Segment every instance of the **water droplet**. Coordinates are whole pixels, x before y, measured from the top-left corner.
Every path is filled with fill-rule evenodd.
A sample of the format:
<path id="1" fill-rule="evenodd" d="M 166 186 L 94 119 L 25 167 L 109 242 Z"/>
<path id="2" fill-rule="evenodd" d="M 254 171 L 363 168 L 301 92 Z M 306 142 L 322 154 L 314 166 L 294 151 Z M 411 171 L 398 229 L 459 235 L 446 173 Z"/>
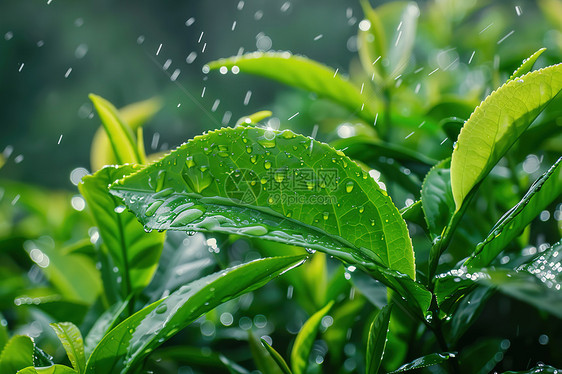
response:
<path id="1" fill-rule="evenodd" d="M 167 310 L 167 306 L 166 304 L 162 304 L 156 309 L 156 313 L 158 314 L 162 314 L 166 312 Z"/>
<path id="2" fill-rule="evenodd" d="M 248 153 L 252 153 L 253 151 L 253 150 L 251 146 L 247 146 L 246 148 L 246 152 Z"/>
<path id="3" fill-rule="evenodd" d="M 265 131 L 263 136 L 258 138 L 257 142 L 265 148 L 273 148 L 276 146 L 275 137 L 275 132 L 274 132 L 270 130 L 266 130 L 268 131 Z"/>
<path id="4" fill-rule="evenodd" d="M 160 200 L 156 200 L 158 201 L 155 201 L 150 205 L 146 211 L 145 215 L 148 217 L 153 216 L 156 211 L 163 203 L 164 202 Z"/>
<path id="5" fill-rule="evenodd" d="M 352 191 L 354 187 L 354 182 L 352 181 L 350 181 L 346 183 L 346 192 L 348 193 L 352 192 Z"/>
<path id="6" fill-rule="evenodd" d="M 188 168 L 194 167 L 196 165 L 193 159 L 193 156 L 188 156 L 185 163 Z"/>
<path id="7" fill-rule="evenodd" d="M 283 138 L 287 139 L 291 139 L 295 137 L 296 136 L 295 133 L 290 130 L 286 129 L 288 130 L 284 130 L 281 134 Z"/>
<path id="8" fill-rule="evenodd" d="M 250 227 L 245 227 L 240 229 L 240 233 L 243 234 L 255 236 L 262 236 L 268 233 L 268 229 L 263 226 L 254 226 Z"/>
<path id="9" fill-rule="evenodd" d="M 192 167 L 188 167 L 183 169 L 182 176 L 184 180 L 193 192 L 200 193 L 211 184 L 213 180 L 213 176 L 208 170 L 208 166 L 201 166 L 200 168 Z"/>
<path id="10" fill-rule="evenodd" d="M 265 169 L 270 169 L 272 165 L 270 161 L 265 161 L 264 166 Z"/>
<path id="11" fill-rule="evenodd" d="M 257 157 L 256 155 L 252 155 L 250 158 L 250 161 L 254 164 L 258 163 L 257 162 Z"/>
<path id="12" fill-rule="evenodd" d="M 360 206 L 359 209 L 358 207 L 359 213 L 363 213 L 364 211 L 364 206 Z"/>
<path id="13" fill-rule="evenodd" d="M 178 216 L 171 222 L 170 226 L 173 227 L 179 227 L 187 225 L 203 215 L 203 211 L 199 209 L 188 209 L 178 214 Z"/>
<path id="14" fill-rule="evenodd" d="M 285 177 L 285 173 L 281 171 L 282 172 L 276 172 L 274 176 L 276 182 L 281 183 L 282 183 Z"/>
<path id="15" fill-rule="evenodd" d="M 229 157 L 228 148 L 228 146 L 226 145 L 218 145 L 218 150 L 219 150 L 218 154 L 219 156 L 224 158 Z"/>
<path id="16" fill-rule="evenodd" d="M 328 212 L 324 212 L 323 214 L 323 218 L 325 221 L 328 220 L 329 216 L 329 213 Z"/>

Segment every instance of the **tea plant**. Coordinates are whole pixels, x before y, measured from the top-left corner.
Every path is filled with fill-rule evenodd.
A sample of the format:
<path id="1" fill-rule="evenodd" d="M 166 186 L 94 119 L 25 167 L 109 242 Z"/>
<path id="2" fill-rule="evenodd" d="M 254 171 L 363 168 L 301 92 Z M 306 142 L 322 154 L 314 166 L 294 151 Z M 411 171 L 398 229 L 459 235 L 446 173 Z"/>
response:
<path id="1" fill-rule="evenodd" d="M 418 82 L 411 61 L 420 11 L 415 3 L 393 2 L 374 9 L 363 0 L 366 19 L 359 24 L 359 54 L 363 69 L 356 82 L 319 63 L 287 52 L 249 54 L 211 62 L 203 69 L 257 74 L 311 92 L 343 107 L 362 124 L 337 127 L 346 135 L 327 144 L 288 129 L 278 130 L 264 122 L 273 113 L 264 111 L 240 119 L 236 126 L 212 130 L 192 139 L 165 155 L 146 155 L 141 127 L 160 107 L 153 99 L 121 110 L 97 95 L 90 96 L 103 125 L 95 136 L 92 153 L 93 174 L 83 177 L 79 189 L 95 226 L 84 241 L 71 238 L 65 225 L 88 226 L 83 217 L 59 207 L 52 195 L 38 199 L 56 207 L 36 213 L 35 221 L 59 210 L 59 219 L 44 218 L 53 237 L 41 237 L 33 223 L 18 228 L 27 240 L 12 239 L 45 274 L 49 282 L 35 275 L 35 284 L 21 284 L 17 274 L 5 274 L 6 294 L 11 298 L 26 290 L 30 295 L 16 298 L 16 305 L 33 305 L 42 312 L 29 317 L 50 325 L 68 355 L 57 363 L 26 335 L 9 336 L 5 323 L 0 324 L 0 373 L 87 373 L 210 372 L 246 373 L 249 366 L 263 373 L 376 372 L 488 372 L 499 366 L 510 345 L 506 330 L 470 332 L 485 315 L 499 292 L 519 301 L 528 314 L 548 324 L 553 347 L 546 364 L 559 365 L 561 357 L 555 344 L 562 316 L 560 223 L 536 218 L 552 211 L 561 214 L 562 164 L 558 146 L 543 156 L 549 167 L 531 184 L 517 169 L 530 151 L 559 130 L 562 63 L 532 70 L 544 48 L 533 54 L 463 119 L 472 101 L 441 100 L 424 113 L 417 97 L 422 83 L 445 93 L 447 83 L 427 75 Z M 518 367 L 520 373 L 557 373 L 557 368 L 536 361 L 536 368 Z M 34 206 L 33 194 L 22 193 L 23 204 Z M 9 259 L 23 268 L 28 259 L 15 255 Z M 410 117 L 397 110 L 397 101 L 409 110 Z M 421 134 L 416 143 L 406 143 L 416 132 Z M 287 325 L 287 332 L 273 329 L 274 324 Z"/>

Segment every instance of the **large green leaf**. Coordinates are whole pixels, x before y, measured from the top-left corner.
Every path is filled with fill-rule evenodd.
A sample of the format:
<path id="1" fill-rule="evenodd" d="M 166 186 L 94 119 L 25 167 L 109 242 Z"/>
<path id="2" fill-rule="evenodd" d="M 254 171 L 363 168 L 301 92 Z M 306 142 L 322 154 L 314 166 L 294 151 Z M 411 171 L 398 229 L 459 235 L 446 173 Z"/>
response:
<path id="1" fill-rule="evenodd" d="M 51 326 L 62 343 L 67 355 L 75 370 L 80 374 L 84 373 L 86 361 L 84 350 L 84 344 L 82 336 L 78 328 L 74 324 L 67 322 L 63 322 L 61 323 L 52 323 Z"/>
<path id="2" fill-rule="evenodd" d="M 128 127 L 134 132 L 138 129 L 155 114 L 159 111 L 162 105 L 159 99 L 155 98 L 146 100 L 125 106 L 118 111 L 119 115 L 123 122 Z M 92 170 L 96 171 L 107 165 L 113 165 L 118 163 L 109 138 L 103 125 L 98 128 L 93 138 L 90 157 Z M 137 138 L 139 145 L 143 144 L 142 139 Z"/>
<path id="3" fill-rule="evenodd" d="M 407 371 L 419 369 L 431 366 L 442 363 L 456 356 L 455 353 L 445 352 L 447 353 L 435 353 L 424 356 L 416 359 L 409 363 L 403 365 L 399 368 L 393 371 L 389 374 L 406 372 Z"/>
<path id="4" fill-rule="evenodd" d="M 332 300 L 324 307 L 310 317 L 301 328 L 295 340 L 291 353 L 291 366 L 293 374 L 305 374 L 307 369 L 310 353 L 323 317 L 329 312 L 334 303 Z"/>
<path id="5" fill-rule="evenodd" d="M 282 132 L 257 128 L 237 127 L 221 129 L 193 139 L 159 161 L 116 183 L 109 190 L 121 198 L 147 228 L 162 230 L 205 231 L 223 232 L 272 240 L 320 250 L 353 263 L 379 263 L 415 279 L 414 256 L 406 225 L 387 193 L 365 172 L 341 152 L 324 144 L 286 130 Z"/>
<path id="6" fill-rule="evenodd" d="M 489 265 L 496 256 L 516 237 L 521 233 L 523 229 L 551 203 L 559 198 L 562 193 L 562 156 L 555 164 L 534 183 L 519 203 L 507 212 L 504 215 L 494 226 L 484 241 L 479 243 L 473 255 L 464 264 L 470 268 L 476 268 Z"/>
<path id="7" fill-rule="evenodd" d="M 79 186 L 80 190 L 92 212 L 104 246 L 110 255 L 122 278 L 123 298 L 127 297 L 131 292 L 141 290 L 148 285 L 156 269 L 165 237 L 163 233 L 146 233 L 133 214 L 127 211 L 120 201 L 109 193 L 108 186 L 115 181 L 136 170 L 134 166 L 127 165 L 116 167 L 105 167 L 93 175 L 84 177 Z"/>
<path id="8" fill-rule="evenodd" d="M 488 173 L 550 101 L 562 90 L 562 63 L 531 72 L 505 84 L 485 99 L 476 109 L 463 127 L 452 155 L 451 168 L 451 181 L 453 194 L 457 210 L 459 210 L 465 198 L 469 193 Z"/>
<path id="9" fill-rule="evenodd" d="M 269 258 L 257 260 L 204 277 L 182 287 L 168 297 L 150 305 L 131 316 L 105 335 L 88 360 L 86 373 L 124 373 L 134 366 L 154 349 L 203 314 L 223 303 L 260 287 L 275 277 L 302 262 L 303 256 Z"/>
<path id="10" fill-rule="evenodd" d="M 432 168 L 427 175 L 422 185 L 421 194 L 421 198 L 423 210 L 430 234 L 432 240 L 439 236 L 441 236 L 449 223 L 455 210 L 455 205 L 451 189 L 450 176 L 450 159 L 446 159 Z"/>
<path id="11" fill-rule="evenodd" d="M 392 309 L 392 305 L 387 305 L 381 309 L 373 320 L 370 326 L 366 350 L 366 374 L 377 374 L 381 364 L 385 350 L 387 339 L 390 318 Z"/>
<path id="12" fill-rule="evenodd" d="M 86 356 L 89 356 L 106 333 L 115 327 L 118 323 L 123 313 L 129 304 L 129 299 L 124 301 L 118 302 L 103 313 L 95 322 L 85 338 L 85 346 L 84 348 Z"/>
<path id="13" fill-rule="evenodd" d="M 97 111 L 99 115 L 108 137 L 118 164 L 133 163 L 143 163 L 143 157 L 139 154 L 136 141 L 132 130 L 123 120 L 120 115 L 118 110 L 108 101 L 101 97 L 90 93 L 89 97 Z"/>
<path id="14" fill-rule="evenodd" d="M 77 374 L 77 372 L 69 367 L 62 365 L 51 365 L 53 366 L 41 367 L 28 367 L 24 369 L 17 372 L 17 374 Z"/>
<path id="15" fill-rule="evenodd" d="M 33 365 L 34 344 L 30 337 L 21 335 L 16 335 L 10 339 L 0 354 L 0 373 L 16 373 L 17 371 Z"/>
<path id="16" fill-rule="evenodd" d="M 374 111 L 370 108 L 369 100 L 363 96 L 360 89 L 329 67 L 302 56 L 293 55 L 289 52 L 255 52 L 247 54 L 213 61 L 208 64 L 209 69 L 216 70 L 223 67 L 227 69 L 237 66 L 242 73 L 247 73 L 266 77 L 294 87 L 300 88 L 330 99 L 340 104 L 368 122 L 372 122 L 375 115 Z"/>

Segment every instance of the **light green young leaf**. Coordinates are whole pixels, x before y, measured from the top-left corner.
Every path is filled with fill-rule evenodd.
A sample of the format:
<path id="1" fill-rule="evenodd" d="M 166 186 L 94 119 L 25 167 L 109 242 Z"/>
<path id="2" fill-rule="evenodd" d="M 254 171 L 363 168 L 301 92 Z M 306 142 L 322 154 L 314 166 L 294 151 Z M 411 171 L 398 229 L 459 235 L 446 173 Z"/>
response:
<path id="1" fill-rule="evenodd" d="M 423 210 L 430 234 L 432 240 L 441 235 L 450 221 L 455 211 L 455 205 L 451 189 L 450 168 L 450 159 L 446 159 L 433 167 L 426 176 L 421 188 L 421 198 Z"/>
<path id="2" fill-rule="evenodd" d="M 271 117 L 273 113 L 271 111 L 265 110 L 264 111 L 260 111 L 247 116 L 245 116 L 239 119 L 236 123 L 236 125 L 241 125 L 246 126 L 254 124 L 258 124 L 258 123 L 266 118 Z"/>
<path id="3" fill-rule="evenodd" d="M 540 56 L 546 49 L 547 48 L 541 48 L 529 57 L 523 61 L 523 62 L 519 68 L 514 71 L 514 72 L 506 82 L 506 83 L 515 79 L 529 72 L 533 67 L 536 61 Z"/>
<path id="4" fill-rule="evenodd" d="M 5 346 L 0 355 L 0 373 L 14 373 L 29 366 L 33 366 L 33 362 L 34 344 L 30 337 L 21 335 L 16 335 L 11 338 Z"/>
<path id="5" fill-rule="evenodd" d="M 377 374 L 379 370 L 382 361 L 386 346 L 389 323 L 392 309 L 392 305 L 387 305 L 381 309 L 371 323 L 368 338 L 366 352 L 366 374 Z"/>
<path id="6" fill-rule="evenodd" d="M 132 132 L 137 131 L 161 109 L 162 105 L 161 101 L 156 98 L 152 98 L 137 103 L 131 104 L 119 109 L 119 115 L 123 122 L 130 128 Z M 103 125 L 98 128 L 93 138 L 90 157 L 92 170 L 96 171 L 107 165 L 114 165 L 118 163 L 110 141 L 105 130 Z M 143 143 L 141 138 L 137 135 L 137 141 L 139 146 Z M 141 158 L 144 154 L 139 151 Z"/>
<path id="7" fill-rule="evenodd" d="M 470 192 L 488 173 L 519 137 L 546 106 L 562 89 L 562 63 L 528 73 L 516 79 L 505 84 L 485 99 L 482 103 L 472 114 L 463 127 L 452 155 L 451 168 L 451 184 L 457 212 L 460 209 L 465 198 Z"/>
<path id="8" fill-rule="evenodd" d="M 106 167 L 100 170 L 93 175 L 84 177 L 78 187 L 92 212 L 104 246 L 110 255 L 122 278 L 122 294 L 124 299 L 132 292 L 136 292 L 143 289 L 148 285 L 157 267 L 160 254 L 162 250 L 165 237 L 164 233 L 146 233 L 133 214 L 126 210 L 120 201 L 109 193 L 108 186 L 115 181 L 139 169 L 131 165 L 124 165 L 117 167 Z"/>
<path id="9" fill-rule="evenodd" d="M 406 225 L 390 198 L 369 175 L 342 153 L 324 144 L 286 130 L 282 132 L 257 128 L 238 127 L 213 131 L 189 141 L 159 161 L 111 186 L 111 192 L 121 198 L 147 229 L 222 232 L 277 241 L 319 250 L 353 263 L 377 263 L 406 274 L 411 278 L 415 278 L 414 255 Z"/>
<path id="10" fill-rule="evenodd" d="M 132 129 L 124 122 L 116 108 L 108 101 L 97 95 L 90 94 L 89 97 L 97 111 L 108 137 L 118 164 L 133 163 L 137 164 L 142 162 L 137 147 Z"/>
<path id="11" fill-rule="evenodd" d="M 282 368 L 280 367 L 275 359 L 256 336 L 250 331 L 249 334 L 249 343 L 252 355 L 253 360 L 258 370 L 263 374 L 284 374 Z"/>
<path id="12" fill-rule="evenodd" d="M 534 183 L 519 203 L 507 212 L 504 215 L 494 226 L 484 241 L 479 243 L 474 253 L 465 263 L 468 268 L 479 267 L 483 267 L 489 265 L 513 239 L 519 235 L 523 229 L 547 207 L 551 203 L 559 198 L 562 194 L 562 156 L 555 164 Z"/>
<path id="13" fill-rule="evenodd" d="M 63 365 L 51 365 L 53 366 L 41 367 L 28 367 L 17 372 L 17 374 L 78 374 L 75 370 Z"/>
<path id="14" fill-rule="evenodd" d="M 262 337 L 261 342 L 265 348 L 269 353 L 278 366 L 281 370 L 283 374 L 292 374 L 292 373 L 287 364 L 280 354 L 266 341 L 265 341 Z"/>
<path id="15" fill-rule="evenodd" d="M 450 359 L 455 357 L 455 353 L 445 352 L 447 353 L 435 353 L 424 356 L 416 359 L 409 363 L 403 365 L 399 368 L 389 373 L 389 374 L 400 373 L 412 370 L 419 369 L 431 366 L 442 363 Z"/>
<path id="16" fill-rule="evenodd" d="M 368 122 L 372 122 L 375 114 L 370 107 L 369 100 L 363 96 L 360 89 L 332 69 L 324 65 L 305 57 L 293 55 L 289 52 L 256 52 L 213 61 L 208 64 L 209 69 L 216 70 L 222 67 L 229 69 L 235 66 L 239 68 L 240 72 L 262 76 L 298 88 L 315 93 L 322 97 L 328 98 L 345 107 Z"/>
<path id="17" fill-rule="evenodd" d="M 373 10 L 367 0 L 363 0 L 361 4 L 369 27 L 360 28 L 358 36 L 360 43 L 359 54 L 364 68 L 369 72 L 373 72 L 378 79 L 382 78 L 381 83 L 389 83 L 404 71 L 410 59 L 416 35 L 417 22 L 420 12 L 416 2 L 397 1 L 384 4 Z"/>
<path id="18" fill-rule="evenodd" d="M 84 342 L 80 331 L 75 325 L 69 322 L 64 322 L 60 323 L 51 323 L 50 325 L 53 329 L 61 342 L 74 369 L 80 374 L 84 373 L 86 361 L 84 350 Z"/>
<path id="19" fill-rule="evenodd" d="M 302 263 L 304 256 L 294 256 L 259 259 L 252 262 L 227 269 L 199 279 L 182 287 L 168 297 L 151 304 L 128 318 L 104 336 L 88 360 L 86 374 L 101 373 L 105 374 L 108 372 L 124 374 L 136 365 L 154 349 L 205 313 L 225 302 L 257 289 L 284 272 Z"/>
<path id="20" fill-rule="evenodd" d="M 293 374 L 305 374 L 308 366 L 308 359 L 322 319 L 330 310 L 334 303 L 332 300 L 324 307 L 309 318 L 302 327 L 295 340 L 291 353 L 291 366 Z"/>

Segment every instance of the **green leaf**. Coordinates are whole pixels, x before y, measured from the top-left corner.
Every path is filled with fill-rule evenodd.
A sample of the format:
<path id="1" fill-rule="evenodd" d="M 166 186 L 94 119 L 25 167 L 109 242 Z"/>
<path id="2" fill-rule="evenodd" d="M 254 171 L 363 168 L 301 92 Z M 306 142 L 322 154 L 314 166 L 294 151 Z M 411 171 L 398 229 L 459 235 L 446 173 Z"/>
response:
<path id="1" fill-rule="evenodd" d="M 332 300 L 320 310 L 311 316 L 302 327 L 295 340 L 291 353 L 291 362 L 292 372 L 295 374 L 304 374 L 308 366 L 308 361 L 317 332 L 323 318 L 330 310 L 334 303 Z"/>
<path id="2" fill-rule="evenodd" d="M 122 278 L 122 292 L 124 299 L 132 292 L 136 292 L 143 289 L 149 284 L 157 267 L 159 258 L 162 250 L 165 237 L 164 233 L 146 233 L 143 228 L 137 221 L 135 215 L 126 210 L 120 201 L 109 193 L 108 186 L 116 180 L 137 170 L 134 166 L 126 165 L 117 167 L 105 167 L 93 175 L 84 177 L 79 185 L 79 189 L 91 210 L 104 245 L 110 255 Z"/>
<path id="3" fill-rule="evenodd" d="M 33 365 L 36 367 L 43 367 L 50 366 L 54 365 L 53 358 L 53 357 L 48 354 L 36 345 L 34 347 L 34 360 Z"/>
<path id="4" fill-rule="evenodd" d="M 558 64 L 525 74 L 517 79 L 505 84 L 485 99 L 469 118 L 462 129 L 452 155 L 451 168 L 451 179 L 452 189 L 457 211 L 461 208 L 462 203 L 471 190 L 481 181 L 546 106 L 562 89 L 562 64 Z"/>
<path id="5" fill-rule="evenodd" d="M 16 373 L 17 371 L 33 365 L 34 343 L 30 337 L 21 335 L 16 335 L 11 338 L 5 346 L 0 355 L 0 373 Z"/>
<path id="6" fill-rule="evenodd" d="M 1 353 L 3 349 L 6 344 L 9 340 L 9 338 L 7 326 L 7 322 L 4 318 L 2 314 L 0 314 L 0 351 Z"/>
<path id="7" fill-rule="evenodd" d="M 141 163 L 141 157 L 139 154 L 133 132 L 129 126 L 124 122 L 116 108 L 108 101 L 97 95 L 90 94 L 89 97 L 97 111 L 108 137 L 118 164 L 133 163 Z"/>
<path id="8" fill-rule="evenodd" d="M 252 357 L 257 368 L 261 373 L 266 374 L 283 374 L 283 371 L 274 358 L 266 348 L 262 345 L 260 340 L 249 330 L 249 343 L 252 354 Z"/>
<path id="9" fill-rule="evenodd" d="M 152 98 L 137 103 L 131 104 L 119 109 L 119 115 L 122 120 L 133 132 L 139 130 L 144 123 L 154 116 L 161 108 L 162 104 L 160 100 L 156 98 Z M 105 130 L 103 125 L 98 128 L 93 138 L 90 157 L 92 170 L 96 171 L 107 165 L 113 165 L 118 163 L 110 141 Z M 139 146 L 143 143 L 141 138 L 137 136 Z M 139 151 L 141 157 L 144 154 Z"/>
<path id="10" fill-rule="evenodd" d="M 264 110 L 266 111 L 260 111 L 247 116 L 245 116 L 239 119 L 236 123 L 236 125 L 245 125 L 243 126 L 255 125 L 257 124 L 266 118 L 270 117 L 274 114 L 270 111 Z"/>
<path id="11" fill-rule="evenodd" d="M 256 52 L 213 61 L 208 64 L 209 69 L 214 70 L 224 67 L 230 69 L 234 66 L 238 67 L 241 73 L 247 73 L 262 76 L 298 88 L 315 93 L 319 96 L 327 98 L 345 107 L 368 122 L 372 122 L 376 113 L 369 107 L 369 100 L 361 94 L 360 89 L 329 67 L 302 56 L 293 55 L 289 52 Z"/>
<path id="12" fill-rule="evenodd" d="M 506 83 L 515 79 L 529 72 L 533 67 L 536 61 L 540 56 L 546 49 L 547 48 L 541 48 L 529 57 L 523 61 L 523 62 L 519 68 L 514 71 L 514 72 L 506 82 Z"/>
<path id="13" fill-rule="evenodd" d="M 562 298 L 560 298 L 560 290 L 562 286 L 562 277 L 558 269 L 562 260 L 562 242 L 558 242 L 546 252 L 542 254 L 529 264 L 524 265 L 513 271 L 505 269 L 481 269 L 473 274 L 473 278 L 479 283 L 491 287 L 497 288 L 500 292 L 535 306 L 550 313 L 562 319 Z"/>
<path id="14" fill-rule="evenodd" d="M 229 373 L 234 374 L 250 374 L 250 372 L 244 368 L 240 366 L 231 360 L 226 357 L 222 355 L 220 355 L 220 359 L 222 363 L 229 371 Z"/>
<path id="15" fill-rule="evenodd" d="M 366 350 L 366 374 L 374 374 L 378 373 L 384 354 L 387 341 L 389 323 L 392 309 L 392 305 L 387 305 L 381 309 L 373 320 L 370 326 Z"/>
<path id="16" fill-rule="evenodd" d="M 302 256 L 268 258 L 257 260 L 204 277 L 182 287 L 171 295 L 148 306 L 131 316 L 105 335 L 88 360 L 86 374 L 111 372 L 123 374 L 133 367 L 154 349 L 205 313 L 225 302 L 262 286 L 272 279 L 304 261 Z"/>
<path id="17" fill-rule="evenodd" d="M 55 248 L 55 244 L 50 237 L 43 237 L 36 240 L 24 242 L 24 247 L 32 259 L 40 260 L 38 264 L 49 280 L 63 296 L 66 300 L 89 305 L 93 303 L 101 291 L 101 282 L 98 271 L 92 259 L 81 254 L 65 254 L 63 249 Z"/>
<path id="18" fill-rule="evenodd" d="M 53 366 L 41 367 L 28 367 L 24 369 L 17 372 L 17 374 L 76 374 L 76 371 L 66 366 L 62 365 L 51 365 Z"/>
<path id="19" fill-rule="evenodd" d="M 266 341 L 265 341 L 262 337 L 261 342 L 270 355 L 284 374 L 292 374 L 292 373 L 287 364 L 280 354 Z"/>
<path id="20" fill-rule="evenodd" d="M 415 278 L 414 255 L 405 222 L 385 191 L 365 172 L 341 152 L 324 144 L 286 130 L 282 132 L 257 128 L 237 127 L 213 131 L 189 141 L 159 161 L 116 183 L 110 189 L 113 194 L 121 198 L 147 229 L 222 232 L 277 241 L 319 250 L 353 263 L 376 262 Z"/>
<path id="21" fill-rule="evenodd" d="M 86 361 L 84 350 L 84 344 L 82 336 L 78 328 L 74 324 L 67 322 L 63 322 L 61 323 L 51 323 L 50 325 L 53 329 L 62 343 L 72 365 L 79 374 L 84 373 Z"/>
<path id="22" fill-rule="evenodd" d="M 400 373 L 412 370 L 419 369 L 443 363 L 451 358 L 457 357 L 455 353 L 445 352 L 447 353 L 435 353 L 424 356 L 416 359 L 411 362 L 401 366 L 400 368 L 389 373 L 390 374 L 396 373 Z"/>
<path id="23" fill-rule="evenodd" d="M 478 318 L 486 305 L 486 302 L 493 293 L 493 289 L 486 287 L 479 287 L 475 289 L 471 287 L 466 294 L 463 295 L 460 300 L 458 300 L 454 310 L 450 315 L 451 318 L 447 320 L 444 330 L 446 334 L 447 341 L 453 343 L 459 340 Z"/>
<path id="24" fill-rule="evenodd" d="M 449 223 L 455 210 L 455 205 L 451 189 L 450 168 L 450 158 L 442 161 L 431 169 L 427 175 L 422 185 L 421 194 L 422 205 L 425 217 L 432 241 L 443 234 L 445 229 Z"/>
<path id="25" fill-rule="evenodd" d="M 86 356 L 88 357 L 105 335 L 109 331 L 113 329 L 117 325 L 120 320 L 121 316 L 129 304 L 129 300 L 118 302 L 103 313 L 96 321 L 88 333 L 85 338 L 85 348 L 84 348 Z"/>
<path id="26" fill-rule="evenodd" d="M 360 47 L 359 52 L 362 63 L 365 69 L 370 72 L 374 72 L 376 77 L 382 77 L 387 85 L 404 71 L 410 59 L 414 44 L 418 19 L 420 14 L 417 4 L 413 2 L 393 2 L 382 5 L 373 10 L 367 0 L 363 0 L 361 4 L 366 17 L 370 24 L 367 30 L 359 30 Z M 382 61 L 377 61 L 380 55 Z M 387 70 L 384 65 L 391 68 Z"/>
<path id="27" fill-rule="evenodd" d="M 469 268 L 476 268 L 489 265 L 493 260 L 514 238 L 518 236 L 529 223 L 536 217 L 551 203 L 559 198 L 562 193 L 562 157 L 557 160 L 555 164 L 534 183 L 519 203 L 503 215 L 490 231 L 485 240 L 479 243 L 474 253 L 464 264 Z"/>

